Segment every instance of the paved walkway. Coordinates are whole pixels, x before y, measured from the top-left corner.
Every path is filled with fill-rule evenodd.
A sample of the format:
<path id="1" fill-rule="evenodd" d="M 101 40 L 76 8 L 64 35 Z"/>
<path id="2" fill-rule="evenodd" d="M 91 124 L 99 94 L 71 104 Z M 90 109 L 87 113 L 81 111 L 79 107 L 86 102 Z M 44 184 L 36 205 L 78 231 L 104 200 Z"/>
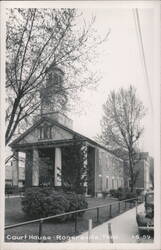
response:
<path id="1" fill-rule="evenodd" d="M 112 243 L 109 236 L 108 224 L 111 223 L 111 230 L 113 241 L 113 243 L 134 243 L 138 242 L 137 235 L 138 233 L 136 219 L 136 208 L 133 208 L 128 211 L 96 227 L 92 229 L 90 236 L 90 242 L 93 243 Z M 88 242 L 88 232 L 86 232 L 75 238 L 73 238 L 68 242 L 72 242 L 84 243 Z M 143 208 L 143 204 L 138 206 L 139 210 Z"/>

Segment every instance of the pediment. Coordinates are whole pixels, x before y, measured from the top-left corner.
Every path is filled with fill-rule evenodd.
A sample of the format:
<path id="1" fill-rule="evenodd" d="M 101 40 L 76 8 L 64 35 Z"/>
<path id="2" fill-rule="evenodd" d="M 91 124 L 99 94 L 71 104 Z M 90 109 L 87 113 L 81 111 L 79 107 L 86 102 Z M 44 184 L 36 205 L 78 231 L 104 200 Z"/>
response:
<path id="1" fill-rule="evenodd" d="M 51 141 L 65 140 L 72 139 L 73 137 L 73 133 L 60 126 L 56 125 L 51 122 L 47 121 L 42 121 L 40 124 L 32 129 L 18 141 L 18 144 L 22 144 L 39 142 L 45 140 L 53 140 Z"/>

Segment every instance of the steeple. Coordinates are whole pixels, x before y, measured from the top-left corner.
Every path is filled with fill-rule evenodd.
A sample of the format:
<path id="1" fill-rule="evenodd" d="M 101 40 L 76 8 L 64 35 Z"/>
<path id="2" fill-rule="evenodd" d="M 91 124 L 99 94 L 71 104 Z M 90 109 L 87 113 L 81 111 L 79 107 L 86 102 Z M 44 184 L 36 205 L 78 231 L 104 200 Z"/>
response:
<path id="1" fill-rule="evenodd" d="M 45 86 L 41 88 L 40 93 L 41 109 L 41 113 L 38 117 L 37 115 L 34 120 L 40 119 L 40 117 L 47 117 L 52 119 L 58 122 L 67 127 L 72 129 L 73 127 L 73 121 L 66 116 L 66 115 L 61 112 L 58 111 L 57 92 L 60 91 L 61 87 L 63 86 L 64 76 L 64 72 L 59 68 L 51 64 L 51 65 L 47 70 L 47 72 L 45 82 Z"/>
<path id="2" fill-rule="evenodd" d="M 56 112 L 57 110 L 57 93 L 60 89 L 63 84 L 63 81 L 64 73 L 60 68 L 56 67 L 53 65 L 52 65 L 47 69 L 46 80 L 46 86 L 42 88 L 40 92 L 41 104 L 41 115 L 52 112 Z"/>

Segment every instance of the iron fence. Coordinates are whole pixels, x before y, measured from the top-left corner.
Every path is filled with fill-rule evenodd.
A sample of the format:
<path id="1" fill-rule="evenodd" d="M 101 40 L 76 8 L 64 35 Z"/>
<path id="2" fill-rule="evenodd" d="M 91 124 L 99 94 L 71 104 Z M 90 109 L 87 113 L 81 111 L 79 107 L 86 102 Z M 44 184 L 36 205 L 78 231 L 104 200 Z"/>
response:
<path id="1" fill-rule="evenodd" d="M 7 230 L 31 224 L 38 223 L 38 242 L 41 242 L 41 239 L 43 224 L 46 220 L 47 221 L 70 215 L 74 215 L 74 227 L 75 235 L 79 234 L 78 233 L 78 214 L 84 212 L 86 212 L 92 210 L 96 210 L 96 223 L 97 225 L 100 224 L 100 210 L 104 208 L 108 209 L 107 210 L 107 214 L 106 221 L 107 221 L 112 218 L 134 207 L 143 202 L 143 201 L 140 197 L 136 197 L 138 198 L 135 198 L 119 201 L 112 202 L 112 203 L 84 209 L 73 211 L 55 215 L 37 219 L 24 222 L 16 224 L 11 225 L 7 225 L 5 226 L 5 230 Z M 115 208 L 115 212 L 113 209 L 113 206 L 117 207 L 117 212 Z"/>

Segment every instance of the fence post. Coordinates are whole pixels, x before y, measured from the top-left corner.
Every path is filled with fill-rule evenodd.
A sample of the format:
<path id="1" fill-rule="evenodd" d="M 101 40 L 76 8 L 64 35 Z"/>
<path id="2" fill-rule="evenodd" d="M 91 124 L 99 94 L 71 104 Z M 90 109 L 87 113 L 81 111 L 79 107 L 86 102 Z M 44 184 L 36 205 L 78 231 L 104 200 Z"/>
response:
<path id="1" fill-rule="evenodd" d="M 91 237 L 92 225 L 92 219 L 89 219 L 88 222 L 88 243 L 92 242 L 91 241 Z"/>
<path id="2" fill-rule="evenodd" d="M 111 227 L 111 223 L 108 223 L 108 231 L 110 243 L 113 243 L 113 240 Z"/>
<path id="3" fill-rule="evenodd" d="M 135 202 L 136 210 L 136 215 L 137 213 L 137 212 L 138 208 L 137 210 L 138 204 L 138 197 Z"/>
<path id="4" fill-rule="evenodd" d="M 125 202 L 125 212 L 126 210 L 126 200 Z"/>
<path id="5" fill-rule="evenodd" d="M 97 223 L 99 223 L 100 222 L 99 217 L 99 208 L 97 208 Z"/>
<path id="6" fill-rule="evenodd" d="M 77 213 L 75 213 L 75 236 L 77 233 Z"/>
<path id="7" fill-rule="evenodd" d="M 118 204 L 118 211 L 120 215 L 120 201 Z"/>
<path id="8" fill-rule="evenodd" d="M 111 219 L 112 215 L 112 204 L 110 204 L 109 212 L 109 216 Z"/>
<path id="9" fill-rule="evenodd" d="M 40 243 L 41 242 L 42 228 L 43 220 L 41 219 L 39 223 L 39 235 L 38 242 Z"/>

